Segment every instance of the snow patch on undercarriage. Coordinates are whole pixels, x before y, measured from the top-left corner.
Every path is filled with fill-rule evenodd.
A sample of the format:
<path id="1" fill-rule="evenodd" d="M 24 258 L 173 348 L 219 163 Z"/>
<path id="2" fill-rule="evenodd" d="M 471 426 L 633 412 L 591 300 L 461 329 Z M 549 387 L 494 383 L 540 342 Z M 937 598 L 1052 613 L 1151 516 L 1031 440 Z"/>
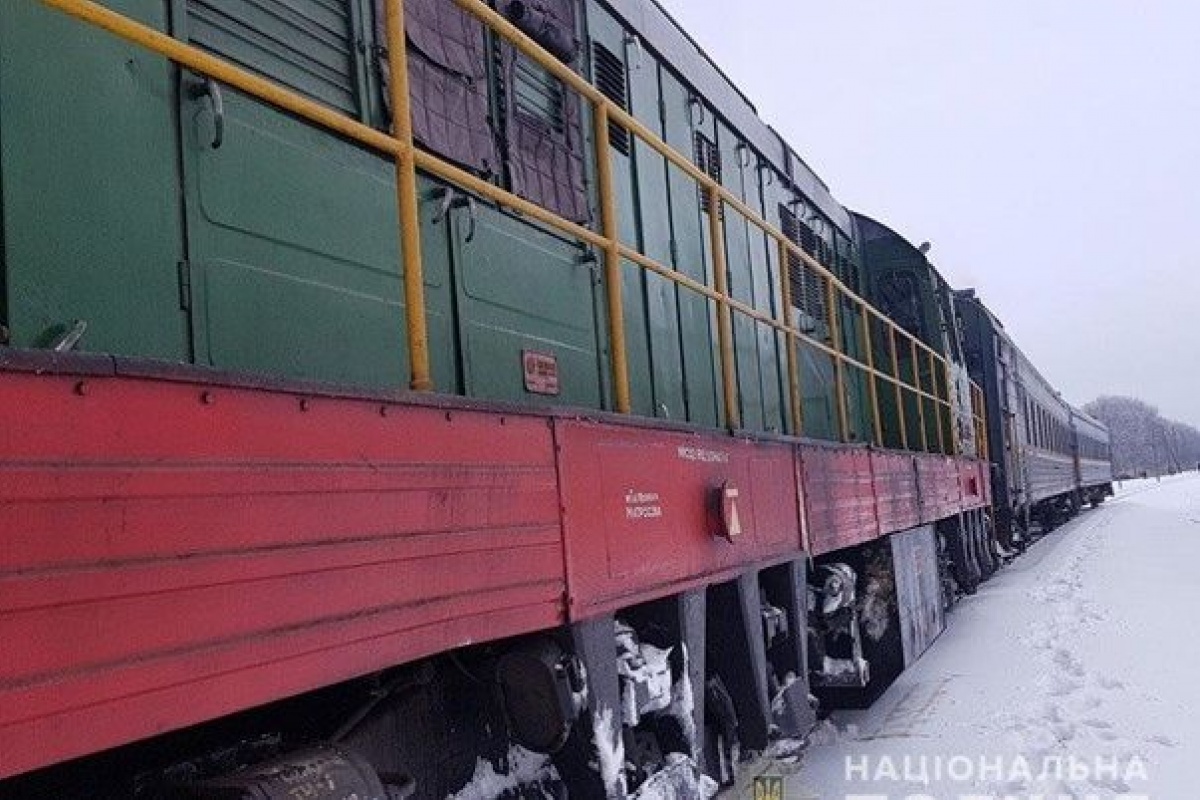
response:
<path id="1" fill-rule="evenodd" d="M 519 746 L 513 746 L 498 766 L 489 759 L 481 758 L 477 761 L 475 772 L 470 782 L 456 793 L 447 797 L 447 800 L 493 800 L 520 787 L 559 782 L 559 777 L 548 756 L 531 752 Z"/>
<path id="2" fill-rule="evenodd" d="M 718 786 L 714 780 L 701 772 L 693 759 L 683 754 L 674 753 L 667 755 L 664 767 L 652 775 L 630 796 L 630 800 L 710 800 L 717 794 Z"/>
<path id="3" fill-rule="evenodd" d="M 605 787 L 612 794 L 624 795 L 625 791 L 624 765 L 625 759 L 624 747 L 621 732 L 620 721 L 614 719 L 614 712 L 612 708 L 604 708 L 594 714 L 593 723 L 594 744 L 598 758 L 598 768 Z"/>
<path id="4" fill-rule="evenodd" d="M 686 644 L 680 644 L 682 665 L 680 678 L 673 684 L 671 692 L 671 700 L 667 713 L 677 719 L 693 752 L 697 752 L 697 733 L 694 715 L 695 706 L 693 686 L 690 676 L 689 665 L 690 659 Z"/>

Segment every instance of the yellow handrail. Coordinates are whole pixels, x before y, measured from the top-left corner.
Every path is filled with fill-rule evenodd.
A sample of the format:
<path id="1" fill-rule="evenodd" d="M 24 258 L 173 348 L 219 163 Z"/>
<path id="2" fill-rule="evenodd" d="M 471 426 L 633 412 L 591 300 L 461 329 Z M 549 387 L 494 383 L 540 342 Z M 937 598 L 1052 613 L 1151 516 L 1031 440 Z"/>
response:
<path id="1" fill-rule="evenodd" d="M 386 22 L 395 134 L 385 133 L 90 0 L 41 0 L 41 2 L 345 137 L 392 157 L 396 164 L 398 213 L 402 233 L 403 269 L 412 388 L 421 392 L 431 388 L 420 244 L 416 172 L 421 169 L 603 251 L 614 406 L 618 412 L 629 413 L 631 406 L 620 273 L 624 259 L 718 303 L 718 335 L 726 426 L 736 429 L 741 422 L 732 336 L 731 313 L 736 312 L 787 336 L 789 409 L 793 431 L 800 433 L 803 426 L 797 347 L 800 342 L 834 359 L 838 425 L 841 439 L 849 438 L 846 369 L 860 370 L 868 381 L 874 441 L 883 444 L 877 380 L 894 385 L 903 447 L 909 446 L 903 401 L 905 391 L 915 396 L 921 420 L 922 446 L 928 450 L 924 402 L 953 415 L 952 392 L 944 398 L 937 395 L 936 364 L 949 379 L 946 361 L 938 352 L 859 297 L 832 272 L 688 159 L 480 0 L 454 0 L 458 7 L 471 14 L 589 102 L 593 115 L 601 230 L 596 232 L 503 189 L 413 145 L 402 0 L 388 0 Z M 610 123 L 626 129 L 694 181 L 707 198 L 715 283 L 711 287 L 652 259 L 620 240 L 608 134 Z M 731 209 L 778 245 L 784 310 L 771 315 L 729 296 L 721 219 Z M 787 258 L 795 258 L 825 284 L 832 347 L 797 328 L 794 318 Z M 846 300 L 864 328 L 864 362 L 846 354 L 839 303 Z M 876 367 L 869 320 L 876 319 L 887 329 L 892 375 Z M 896 338 L 908 341 L 913 374 L 911 384 L 901 377 Z M 932 393 L 922 386 L 917 349 L 928 357 Z M 978 426 L 982 424 L 982 394 L 972 382 L 972 412 Z"/>
<path id="2" fill-rule="evenodd" d="M 803 435 L 803 407 L 799 373 L 799 361 L 795 338 L 786 332 L 795 329 L 794 320 L 795 313 L 790 276 L 788 249 L 777 241 L 779 266 L 781 306 L 779 310 L 779 321 L 785 333 L 789 408 L 791 423 L 791 431 L 796 435 Z"/>
<path id="3" fill-rule="evenodd" d="M 850 437 L 846 389 L 846 359 L 841 357 L 844 347 L 844 339 L 841 323 L 841 315 L 838 308 L 837 290 L 832 279 L 826 275 L 825 282 L 830 332 L 830 339 L 833 344 L 835 352 L 834 360 L 835 374 L 836 409 L 839 437 L 842 442 L 849 441 Z"/>
<path id="4" fill-rule="evenodd" d="M 624 324 L 623 291 L 618 214 L 616 206 L 610 158 L 597 158 L 596 163 L 598 196 L 600 201 L 601 230 L 605 241 L 603 246 L 605 283 L 608 314 L 608 329 L 615 411 L 628 414 L 631 410 L 631 391 L 629 383 L 628 363 Z M 608 108 L 599 104 L 594 112 L 594 134 L 597 152 L 608 153 L 610 148 Z"/>
<path id="5" fill-rule="evenodd" d="M 386 3 L 386 33 L 389 56 L 391 106 L 394 110 L 394 128 L 399 150 L 395 158 L 397 204 L 400 224 L 408 349 L 410 360 L 410 387 L 415 391 L 430 391 L 434 387 L 431 378 L 420 230 L 420 223 L 408 70 L 407 45 L 404 16 L 400 3 Z"/>
<path id="6" fill-rule="evenodd" d="M 867 376 L 869 397 L 872 409 L 873 435 L 873 442 L 877 445 L 883 445 L 882 420 L 879 408 L 878 387 L 877 383 L 873 343 L 871 333 L 871 318 L 864 305 L 860 309 L 862 329 L 862 346 L 865 354 L 868 371 Z"/>
<path id="7" fill-rule="evenodd" d="M 731 308 L 733 304 L 729 295 L 721 193 L 715 183 L 707 186 L 710 244 L 712 250 L 715 296 L 718 302 L 717 317 L 718 334 L 726 426 L 732 429 L 740 427 L 741 418 L 738 394 L 732 334 Z M 607 151 L 601 158 L 609 158 Z"/>
<path id="8" fill-rule="evenodd" d="M 895 327 L 888 327 L 888 334 L 891 365 L 893 373 L 896 379 L 892 386 L 894 386 L 901 440 L 902 449 L 908 450 L 907 416 L 904 401 L 904 396 L 901 383 L 899 379 L 900 371 Z"/>

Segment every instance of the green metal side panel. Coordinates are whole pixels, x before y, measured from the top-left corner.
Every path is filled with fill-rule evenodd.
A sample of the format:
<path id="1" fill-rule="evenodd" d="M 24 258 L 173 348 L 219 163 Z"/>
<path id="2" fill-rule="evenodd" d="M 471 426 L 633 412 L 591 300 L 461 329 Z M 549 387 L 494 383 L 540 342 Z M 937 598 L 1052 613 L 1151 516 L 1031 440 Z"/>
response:
<path id="1" fill-rule="evenodd" d="M 478 206 L 472 226 L 469 210 L 455 210 L 454 254 L 457 313 L 460 322 L 465 390 L 470 396 L 518 401 L 531 404 L 600 407 L 602 402 L 601 361 L 597 345 L 597 320 L 594 295 L 600 288 L 594 262 L 584 258 L 585 251 L 575 243 L 567 242 L 489 206 Z M 526 386 L 522 357 L 525 350 L 553 358 L 557 365 L 559 393 L 547 395 L 531 393 Z"/>
<path id="2" fill-rule="evenodd" d="M 874 410 L 870 397 L 870 379 L 862 370 L 850 368 L 847 381 L 848 399 L 848 419 L 852 440 L 874 442 Z M 866 334 L 858 308 L 854 306 L 846 309 L 843 318 L 843 329 L 848 353 L 862 363 L 868 363 Z M 861 291 L 855 279 L 857 271 L 846 262 L 849 251 L 848 242 L 839 234 L 835 234 L 834 252 L 838 255 L 838 275 L 856 291 Z M 878 353 L 873 353 L 877 364 L 881 364 Z"/>
<path id="3" fill-rule="evenodd" d="M 280 375 L 382 386 L 407 386 L 408 371 L 393 167 L 390 162 L 230 90 L 225 90 L 225 138 L 219 149 L 212 148 L 214 128 L 211 106 L 206 98 L 181 100 L 196 357 L 199 363 Z M 456 390 L 445 228 L 431 224 L 440 204 L 426 194 L 421 216 L 433 379 L 438 390 Z"/>
<path id="4" fill-rule="evenodd" d="M 678 289 L 675 283 L 664 277 L 646 272 L 645 283 L 653 381 L 655 414 L 672 419 L 686 419 L 687 413 L 679 318 Z M 633 149 L 637 180 L 637 206 L 640 224 L 642 253 L 665 265 L 672 265 L 670 211 L 667 180 L 667 161 L 638 138 Z M 641 122 L 662 136 L 658 63 L 648 54 L 632 55 L 633 68 L 628 71 L 632 112 Z"/>
<path id="5" fill-rule="evenodd" d="M 846 376 L 847 398 L 848 436 L 850 441 L 863 442 L 873 442 L 873 427 L 872 416 L 873 412 L 869 397 L 869 386 L 864 373 L 859 369 L 852 367 L 848 367 Z"/>
<path id="6" fill-rule="evenodd" d="M 786 372 L 780 370 L 780 349 L 783 345 L 778 333 L 771 326 L 756 324 L 758 345 L 764 429 L 781 433 L 785 430 L 783 393 L 786 382 Z M 783 303 L 779 292 L 778 249 L 773 239 L 768 240 L 767 235 L 752 224 L 749 228 L 752 286 L 756 307 L 775 316 Z M 771 219 L 764 204 L 769 181 L 773 180 L 769 168 L 756 157 L 743 172 L 749 198 L 747 202 L 764 219 Z"/>
<path id="7" fill-rule="evenodd" d="M 899 449 L 903 447 L 903 442 L 899 418 L 899 408 L 896 397 L 894 385 L 889 382 L 879 381 L 879 404 L 883 437 L 883 446 L 891 448 Z M 890 364 L 885 371 L 890 372 Z"/>
<path id="8" fill-rule="evenodd" d="M 765 430 L 762 397 L 762 388 L 756 324 L 743 314 L 734 312 L 732 316 L 742 427 L 748 430 Z M 751 304 L 755 303 L 751 268 L 748 222 L 740 213 L 726 208 L 724 223 L 730 294 L 736 299 Z M 722 185 L 744 202 L 747 194 L 740 158 L 744 158 L 737 146 L 739 140 L 730 129 L 718 121 L 717 132 L 722 165 Z"/>
<path id="9" fill-rule="evenodd" d="M 47 346 L 78 319 L 88 324 L 78 349 L 186 360 L 188 356 L 187 318 L 180 307 L 178 269 L 182 248 L 172 67 L 161 59 L 29 0 L 0 2 L 0 185 L 3 193 L 4 303 L 14 346 Z M 163 0 L 109 0 L 105 5 L 162 30 L 166 23 Z"/>
<path id="10" fill-rule="evenodd" d="M 646 416 L 653 416 L 657 413 L 654 391 L 655 376 L 651 352 L 651 339 L 646 279 L 641 268 L 627 261 L 622 261 L 622 296 L 624 308 L 626 345 L 632 412 Z M 640 248 L 641 242 L 633 158 L 610 147 L 615 197 L 621 238 L 624 243 Z M 589 35 L 592 41 L 600 42 L 622 62 L 626 62 L 624 30 L 615 19 L 596 4 L 590 2 L 587 7 Z"/>
<path id="11" fill-rule="evenodd" d="M 626 345 L 632 408 L 633 413 L 648 416 L 655 416 L 655 407 L 646 293 L 646 279 L 642 269 L 630 262 L 622 260 L 622 292 L 624 308 Z M 636 199 L 632 159 L 610 148 L 613 167 L 613 179 L 622 241 L 636 246 L 639 240 Z"/>
<path id="12" fill-rule="evenodd" d="M 850 441 L 871 441 L 873 436 L 872 410 L 869 398 L 869 391 L 864 372 L 853 365 L 847 364 L 845 368 L 845 382 L 847 401 L 847 419 L 848 427 L 847 436 Z M 865 349 L 863 345 L 862 325 L 857 307 L 842 298 L 839 304 L 839 315 L 845 353 L 861 363 L 866 363 Z"/>
<path id="13" fill-rule="evenodd" d="M 764 217 L 780 231 L 784 228 L 779 214 L 781 205 L 786 205 L 792 196 L 790 191 L 786 189 L 784 179 L 778 174 L 771 170 L 763 173 L 765 181 L 762 188 Z M 789 418 L 790 394 L 787 355 L 787 343 L 785 335 L 777 335 L 774 341 L 774 368 L 778 375 L 779 389 L 782 405 L 782 420 L 787 433 L 796 433 Z M 780 264 L 777 245 L 772 239 L 768 245 L 771 288 L 773 302 L 778 307 L 784 302 L 781 289 L 780 272 L 787 267 Z M 793 312 L 792 318 L 795 323 L 799 324 L 798 314 Z"/>
<path id="14" fill-rule="evenodd" d="M 717 378 L 719 367 L 715 346 L 716 338 L 714 310 L 710 300 L 685 289 L 679 293 L 678 304 L 680 335 L 682 345 L 683 375 L 688 421 L 717 427 L 721 421 L 720 389 Z M 675 268 L 694 280 L 712 284 L 711 260 L 707 252 L 707 217 L 701 213 L 696 183 L 678 168 L 671 168 L 667 173 L 670 216 L 670 234 L 674 242 Z M 660 79 L 664 115 L 663 126 L 665 141 L 679 152 L 691 156 L 693 127 L 687 92 L 679 81 L 666 70 L 661 70 Z"/>
<path id="15" fill-rule="evenodd" d="M 803 423 L 803 435 L 812 438 L 834 440 L 838 439 L 838 430 L 833 360 L 827 354 L 801 341 L 798 346 L 799 375 L 800 379 Z"/>
<path id="16" fill-rule="evenodd" d="M 921 407 L 924 399 L 907 390 L 902 393 L 907 436 L 910 450 L 922 450 L 922 427 L 920 423 Z M 899 358 L 899 370 L 903 380 L 908 385 L 913 385 L 913 362 L 902 343 Z M 928 437 L 931 432 L 936 437 L 936 432 L 926 424 L 925 434 L 931 449 L 936 440 Z"/>

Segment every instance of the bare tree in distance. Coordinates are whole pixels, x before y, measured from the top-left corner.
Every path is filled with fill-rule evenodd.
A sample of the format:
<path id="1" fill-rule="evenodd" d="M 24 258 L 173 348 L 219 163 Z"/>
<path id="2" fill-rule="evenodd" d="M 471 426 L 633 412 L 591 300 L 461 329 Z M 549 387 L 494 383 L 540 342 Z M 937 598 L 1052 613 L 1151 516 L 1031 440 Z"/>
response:
<path id="1" fill-rule="evenodd" d="M 1118 478 L 1151 475 L 1171 474 L 1182 470 L 1200 468 L 1200 431 L 1191 425 L 1162 417 L 1157 408 L 1139 399 L 1121 396 L 1102 396 L 1083 406 L 1084 411 L 1104 423 L 1110 430 L 1114 473 Z"/>

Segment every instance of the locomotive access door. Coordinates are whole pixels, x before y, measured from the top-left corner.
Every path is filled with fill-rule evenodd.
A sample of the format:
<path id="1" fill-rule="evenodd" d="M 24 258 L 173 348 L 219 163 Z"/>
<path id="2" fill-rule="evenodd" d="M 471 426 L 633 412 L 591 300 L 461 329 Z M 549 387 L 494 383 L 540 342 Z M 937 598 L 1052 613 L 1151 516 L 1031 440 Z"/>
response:
<path id="1" fill-rule="evenodd" d="M 541 405 L 602 406 L 603 360 L 598 348 L 597 328 L 598 276 L 595 263 L 579 245 L 537 229 L 518 218 L 483 202 L 462 199 L 451 206 L 455 297 L 464 391 L 467 395 Z"/>
<path id="2" fill-rule="evenodd" d="M 293 377 L 374 386 L 405 386 L 408 370 L 393 164 L 387 159 L 234 90 L 182 70 L 179 88 L 180 124 L 187 248 L 183 279 L 192 324 L 194 360 L 200 364 Z M 371 33 L 366 0 L 173 0 L 176 36 L 364 122 L 379 118 L 377 83 L 357 38 Z M 449 307 L 449 236 L 433 222 L 436 204 L 427 201 L 422 208 L 425 276 L 432 353 L 453 352 Z M 457 381 L 452 359 L 435 358 L 433 378 L 437 389 L 453 391 Z"/>

